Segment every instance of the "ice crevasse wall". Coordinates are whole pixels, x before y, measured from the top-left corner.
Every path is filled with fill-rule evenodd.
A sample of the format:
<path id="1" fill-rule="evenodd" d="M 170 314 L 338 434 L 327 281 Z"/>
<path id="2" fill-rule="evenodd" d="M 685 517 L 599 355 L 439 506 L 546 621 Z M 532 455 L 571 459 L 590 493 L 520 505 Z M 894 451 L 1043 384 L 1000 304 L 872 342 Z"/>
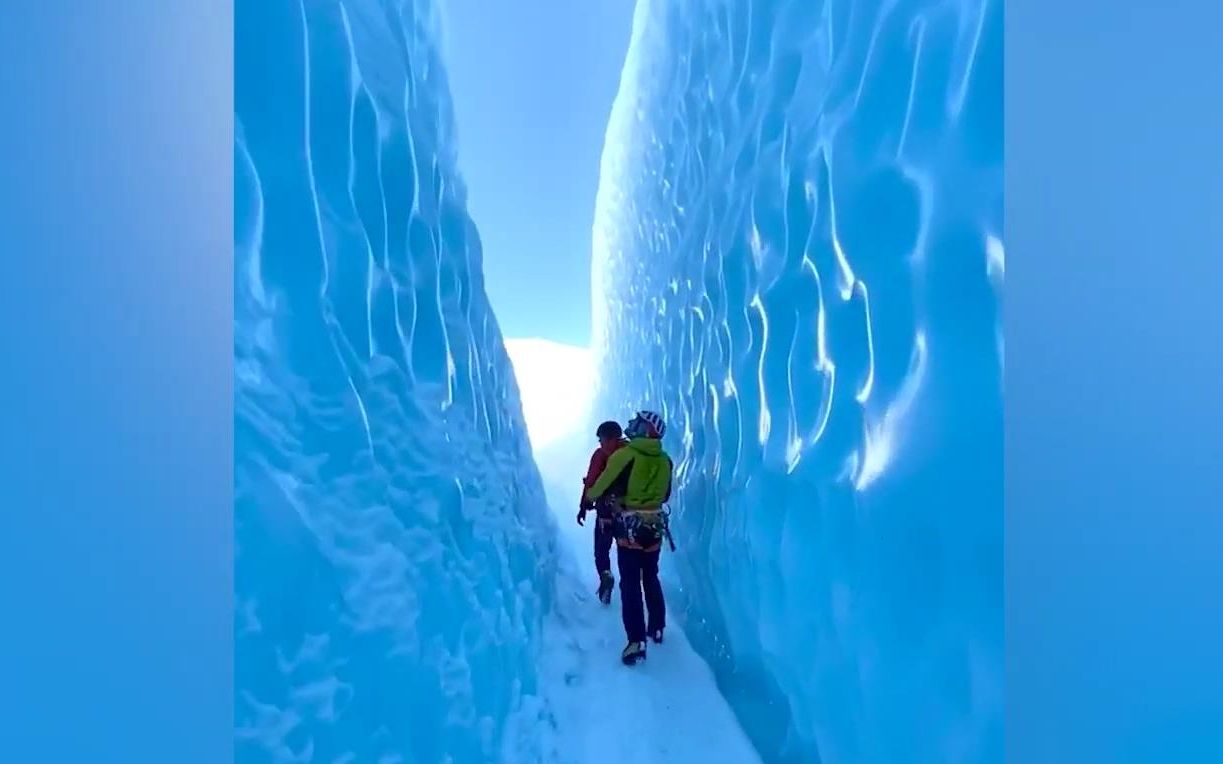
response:
<path id="1" fill-rule="evenodd" d="M 622 415 L 643 404 L 664 410 L 678 467 L 674 525 L 680 552 L 664 561 L 677 610 L 767 762 L 948 762 L 1001 760 L 1001 280 L 1001 3 L 642 0 L 605 149 L 594 233 L 595 325 L 603 388 L 598 412 Z M 482 286 L 480 244 L 455 167 L 452 118 L 439 54 L 435 4 L 426 0 L 239 1 L 235 8 L 235 717 L 237 761 L 537 761 L 550 758 L 542 731 L 551 722 L 536 673 L 543 617 L 551 604 L 556 539 L 527 442 L 514 378 Z"/>
<path id="2" fill-rule="evenodd" d="M 1003 740 L 1002 480 L 1002 3 L 998 0 L 639 0 L 628 58 L 604 147 L 594 233 L 595 352 L 604 384 L 595 412 L 625 416 L 640 406 L 662 410 L 670 426 L 665 443 L 677 461 L 673 524 L 680 549 L 664 563 L 690 638 L 706 659 L 764 760 L 772 762 L 1000 762 Z"/>
<path id="3" fill-rule="evenodd" d="M 540 761 L 547 716 L 536 674 L 542 620 L 552 598 L 555 535 L 530 450 L 511 367 L 483 289 L 480 245 L 456 170 L 449 98 L 439 59 L 436 8 L 429 2 L 238 0 L 235 11 L 235 753 L 237 761 L 415 762 Z"/>

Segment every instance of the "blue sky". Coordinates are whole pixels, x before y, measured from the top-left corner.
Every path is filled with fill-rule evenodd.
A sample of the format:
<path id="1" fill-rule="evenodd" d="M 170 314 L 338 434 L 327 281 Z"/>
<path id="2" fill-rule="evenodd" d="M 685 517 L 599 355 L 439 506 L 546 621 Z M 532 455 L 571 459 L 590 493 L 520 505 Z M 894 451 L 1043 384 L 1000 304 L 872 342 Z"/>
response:
<path id="1" fill-rule="evenodd" d="M 571 344 L 588 345 L 590 332 L 590 235 L 604 134 L 631 32 L 634 0 L 445 0 L 447 68 L 456 111 L 460 167 L 469 188 L 469 208 L 482 237 L 487 292 L 505 337 L 538 337 Z"/>

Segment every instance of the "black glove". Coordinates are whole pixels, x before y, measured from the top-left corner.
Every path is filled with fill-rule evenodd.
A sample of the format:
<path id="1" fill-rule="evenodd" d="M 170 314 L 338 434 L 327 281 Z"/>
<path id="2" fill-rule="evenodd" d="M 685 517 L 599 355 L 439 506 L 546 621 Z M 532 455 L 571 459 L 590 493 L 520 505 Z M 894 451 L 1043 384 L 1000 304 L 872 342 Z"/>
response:
<path id="1" fill-rule="evenodd" d="M 584 522 L 586 517 L 587 509 L 584 504 L 580 509 L 577 515 L 577 521 L 580 526 L 584 526 Z"/>

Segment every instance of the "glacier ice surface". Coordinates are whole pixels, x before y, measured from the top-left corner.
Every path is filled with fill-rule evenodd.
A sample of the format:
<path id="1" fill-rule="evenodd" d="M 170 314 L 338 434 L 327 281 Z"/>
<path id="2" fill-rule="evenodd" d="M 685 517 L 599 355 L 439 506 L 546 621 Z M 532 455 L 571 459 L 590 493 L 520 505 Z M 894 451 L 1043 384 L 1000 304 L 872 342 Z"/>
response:
<path id="1" fill-rule="evenodd" d="M 642 1 L 605 149 L 593 242 L 597 376 L 605 380 L 596 419 L 651 405 L 665 411 L 678 464 L 675 525 L 681 549 L 663 563 L 673 608 L 765 762 L 975 762 L 1001 759 L 1001 289 L 1005 266 L 1001 210 L 1001 3 L 996 2 Z M 681 639 L 657 675 L 608 673 L 599 659 L 619 641 L 610 613 L 586 608 L 581 573 L 562 555 L 527 439 L 516 383 L 481 281 L 481 248 L 455 167 L 452 116 L 437 47 L 437 8 L 428 1 L 335 0 L 316 3 L 238 3 L 235 34 L 235 752 L 237 761 L 535 761 L 606 756 L 596 736 L 549 740 L 558 725 L 589 727 L 597 698 L 630 698 L 644 686 L 663 738 L 633 750 L 667 759 L 687 740 L 744 760 L 729 720 L 721 738 L 693 725 L 721 714 Z M 553 500 L 572 505 L 571 487 L 555 487 Z"/>
<path id="2" fill-rule="evenodd" d="M 437 54 L 436 7 L 425 1 L 241 2 L 235 17 L 235 759 L 240 762 L 417 762 L 538 761 L 546 757 L 548 716 L 537 678 L 541 637 L 555 582 L 555 531 L 528 443 L 514 377 L 481 281 L 481 248 L 456 170 L 448 93 Z"/>
<path id="3" fill-rule="evenodd" d="M 580 527 L 573 521 L 580 494 L 580 482 L 591 448 L 593 426 L 536 449 L 537 459 L 558 520 L 561 551 L 554 609 L 545 623 L 545 649 L 541 664 L 541 679 L 558 734 L 555 748 L 558 764 L 606 764 L 610 762 L 633 762 L 637 764 L 758 764 L 761 759 L 718 688 L 710 667 L 692 648 L 679 621 L 668 622 L 665 644 L 649 646 L 648 659 L 628 670 L 618 662 L 625 640 L 617 589 L 609 608 L 595 600 L 596 576 L 592 556 L 592 527 Z"/>
<path id="4" fill-rule="evenodd" d="M 594 235 L 595 363 L 602 381 L 596 415 L 626 417 L 636 408 L 655 407 L 668 417 L 667 446 L 678 459 L 674 530 L 680 551 L 665 563 L 689 637 L 710 665 L 765 762 L 1000 762 L 1003 718 L 1002 500 L 1002 3 L 997 0 L 640 0 L 626 66 L 604 147 Z"/>

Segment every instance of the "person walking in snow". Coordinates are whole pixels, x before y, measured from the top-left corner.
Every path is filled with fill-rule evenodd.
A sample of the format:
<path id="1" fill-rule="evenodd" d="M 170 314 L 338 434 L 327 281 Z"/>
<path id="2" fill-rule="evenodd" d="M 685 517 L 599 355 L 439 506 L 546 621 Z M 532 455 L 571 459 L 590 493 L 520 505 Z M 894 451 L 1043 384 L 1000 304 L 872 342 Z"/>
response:
<path id="1" fill-rule="evenodd" d="M 599 581 L 597 596 L 605 605 L 610 603 L 615 580 L 611 572 L 610 551 L 613 539 L 614 496 L 606 496 L 597 502 L 586 498 L 584 494 L 581 498 L 577 521 L 579 525 L 584 525 L 588 510 L 596 510 L 596 521 L 594 527 L 594 560 Z M 611 455 L 628 443 L 619 424 L 614 421 L 604 421 L 597 429 L 596 434 L 599 444 L 591 456 L 587 473 L 583 481 L 583 491 L 588 490 L 603 472 Z"/>
<path id="2" fill-rule="evenodd" d="M 638 411 L 623 433 L 629 438 L 627 445 L 611 453 L 601 474 L 585 492 L 586 501 L 597 501 L 606 496 L 620 497 L 621 506 L 613 525 L 617 548 L 623 622 L 628 642 L 620 657 L 627 666 L 646 658 L 646 636 L 661 644 L 665 625 L 665 602 L 658 574 L 658 567 L 662 540 L 667 531 L 661 506 L 670 498 L 673 467 L 672 460 L 662 448 L 661 439 L 665 432 L 665 423 L 659 414 L 649 411 Z M 644 613 L 642 602 L 643 591 L 645 602 Z"/>

